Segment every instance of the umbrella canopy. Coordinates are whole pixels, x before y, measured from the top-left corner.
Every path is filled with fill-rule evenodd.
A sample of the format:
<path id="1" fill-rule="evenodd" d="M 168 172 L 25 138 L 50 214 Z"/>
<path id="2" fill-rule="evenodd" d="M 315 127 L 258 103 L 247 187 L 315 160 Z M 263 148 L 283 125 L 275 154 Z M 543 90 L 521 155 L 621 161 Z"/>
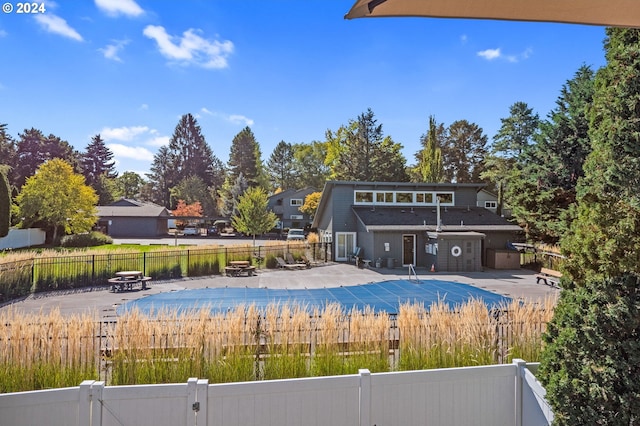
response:
<path id="1" fill-rule="evenodd" d="M 469 18 L 525 21 L 538 21 L 625 27 L 640 27 L 640 0 L 634 0 L 357 0 L 346 15 L 345 19 L 365 17 L 390 17 L 395 16 L 418 17 Z"/>

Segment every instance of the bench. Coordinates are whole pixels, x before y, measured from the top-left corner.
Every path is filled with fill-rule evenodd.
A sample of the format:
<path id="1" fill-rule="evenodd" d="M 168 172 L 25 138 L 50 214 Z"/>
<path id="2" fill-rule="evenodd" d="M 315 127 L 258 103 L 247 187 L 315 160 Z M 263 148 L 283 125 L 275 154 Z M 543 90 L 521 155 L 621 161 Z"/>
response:
<path id="1" fill-rule="evenodd" d="M 559 287 L 559 282 L 562 275 L 560 272 L 551 269 L 545 268 L 541 268 L 540 273 L 536 275 L 536 283 L 538 284 L 542 282 L 547 285 L 554 287 Z"/>

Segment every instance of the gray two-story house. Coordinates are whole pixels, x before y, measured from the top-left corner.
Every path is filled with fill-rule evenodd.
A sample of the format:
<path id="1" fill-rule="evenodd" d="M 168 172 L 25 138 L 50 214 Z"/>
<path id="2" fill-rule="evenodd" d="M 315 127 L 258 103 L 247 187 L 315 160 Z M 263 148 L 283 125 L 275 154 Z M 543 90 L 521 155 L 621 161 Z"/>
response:
<path id="1" fill-rule="evenodd" d="M 372 265 L 380 264 L 384 266 L 405 266 L 412 265 L 442 271 L 481 271 L 484 265 L 496 265 L 489 257 L 506 250 L 510 243 L 521 238 L 522 229 L 483 207 L 477 207 L 477 193 L 485 184 L 432 184 L 428 183 L 329 181 L 325 185 L 312 226 L 317 228 L 322 240 L 334 242 L 333 257 L 335 261 L 348 261 L 359 247 L 361 257 L 371 261 Z"/>
<path id="2" fill-rule="evenodd" d="M 299 209 L 304 203 L 306 196 L 318 190 L 312 187 L 308 187 L 299 190 L 289 189 L 280 192 L 269 197 L 268 202 L 268 208 L 276 214 L 280 223 L 280 229 L 301 228 L 307 227 L 311 224 L 312 218 L 307 214 L 302 213 Z"/>

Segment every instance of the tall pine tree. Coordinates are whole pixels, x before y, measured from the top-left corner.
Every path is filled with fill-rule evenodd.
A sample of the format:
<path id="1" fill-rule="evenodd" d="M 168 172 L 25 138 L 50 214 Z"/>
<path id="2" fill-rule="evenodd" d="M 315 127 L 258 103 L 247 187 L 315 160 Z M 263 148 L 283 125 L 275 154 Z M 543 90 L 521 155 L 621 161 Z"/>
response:
<path id="1" fill-rule="evenodd" d="M 436 120 L 434 116 L 429 116 L 429 128 L 426 134 L 422 135 L 421 140 L 422 149 L 415 154 L 417 163 L 413 168 L 413 181 L 420 182 L 439 183 L 445 180 L 444 168 L 442 150 L 443 141 L 446 137 L 446 130 L 442 124 L 437 124 Z"/>
<path id="2" fill-rule="evenodd" d="M 93 188 L 99 196 L 99 205 L 105 205 L 113 200 L 113 195 L 111 189 L 114 186 L 109 184 L 110 181 L 115 184 L 114 179 L 118 176 L 115 166 L 115 161 L 113 161 L 113 154 L 103 141 L 99 134 L 92 137 L 91 141 L 87 146 L 85 152 L 80 158 L 80 164 L 82 173 L 85 178 L 85 183 Z"/>
<path id="3" fill-rule="evenodd" d="M 640 269 L 640 139 L 640 29 L 608 28 L 605 46 L 607 65 L 596 73 L 589 133 L 592 149 L 584 164 L 584 177 L 579 180 L 577 191 L 577 215 L 568 234 L 560 242 L 566 258 L 562 294 L 545 338 L 546 343 L 539 375 L 548 392 L 547 399 L 551 405 L 558 425 L 637 425 L 640 421 L 640 381 Z"/>

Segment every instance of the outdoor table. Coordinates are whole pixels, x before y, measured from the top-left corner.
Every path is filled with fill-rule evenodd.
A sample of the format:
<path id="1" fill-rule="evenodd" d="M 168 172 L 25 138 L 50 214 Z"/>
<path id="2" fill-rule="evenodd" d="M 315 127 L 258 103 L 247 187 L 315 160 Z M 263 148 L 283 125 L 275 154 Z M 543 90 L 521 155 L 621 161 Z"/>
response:
<path id="1" fill-rule="evenodd" d="M 146 282 L 152 279 L 149 277 L 145 277 L 142 271 L 120 271 L 115 273 L 115 277 L 108 280 L 112 285 L 112 291 L 117 291 L 132 290 L 134 284 L 141 284 L 142 291 L 147 289 Z"/>
<path id="2" fill-rule="evenodd" d="M 241 274 L 246 272 L 247 276 L 252 276 L 254 271 L 255 271 L 255 267 L 250 265 L 250 261 L 230 261 L 229 266 L 225 267 L 225 274 L 236 277 L 241 275 Z"/>

